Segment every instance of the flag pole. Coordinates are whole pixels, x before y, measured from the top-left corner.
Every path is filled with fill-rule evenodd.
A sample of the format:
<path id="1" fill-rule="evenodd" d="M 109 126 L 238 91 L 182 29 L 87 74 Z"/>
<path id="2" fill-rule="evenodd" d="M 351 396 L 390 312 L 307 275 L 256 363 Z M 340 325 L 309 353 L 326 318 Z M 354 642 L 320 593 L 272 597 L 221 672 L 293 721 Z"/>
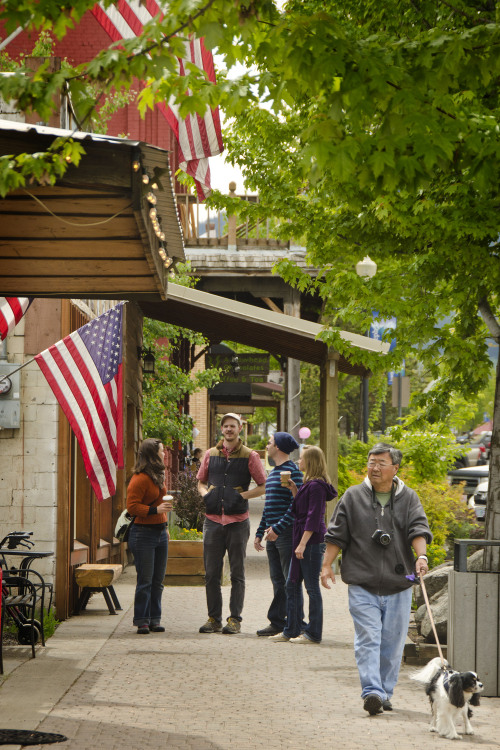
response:
<path id="1" fill-rule="evenodd" d="M 0 382 L 10 377 L 34 361 L 35 361 L 35 357 L 32 358 L 9 373 L 1 377 L 0 378 Z"/>

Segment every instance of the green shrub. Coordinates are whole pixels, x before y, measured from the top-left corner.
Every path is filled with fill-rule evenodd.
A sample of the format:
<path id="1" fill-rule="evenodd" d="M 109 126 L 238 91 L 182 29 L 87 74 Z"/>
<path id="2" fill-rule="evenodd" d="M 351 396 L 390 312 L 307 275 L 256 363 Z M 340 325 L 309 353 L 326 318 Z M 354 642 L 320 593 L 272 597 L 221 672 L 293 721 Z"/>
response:
<path id="1" fill-rule="evenodd" d="M 55 612 L 53 608 L 51 608 L 50 611 L 45 610 L 44 615 L 44 619 L 43 623 L 44 627 L 44 636 L 46 640 L 52 636 L 60 623 L 55 616 Z"/>
<path id="2" fill-rule="evenodd" d="M 246 445 L 250 448 L 254 450 L 261 450 L 265 449 L 268 441 L 266 437 L 261 436 L 259 433 L 253 434 L 247 436 Z"/>
<path id="3" fill-rule="evenodd" d="M 192 540 L 197 541 L 203 539 L 203 533 L 194 528 L 189 529 L 187 528 L 180 528 L 177 524 L 173 523 L 169 525 L 169 536 L 170 540 L 174 541 L 183 540 Z"/>
<path id="4" fill-rule="evenodd" d="M 454 538 L 467 538 L 481 535 L 481 527 L 475 521 L 475 515 L 472 509 L 469 509 L 462 498 L 463 488 L 458 485 L 451 486 L 445 479 L 425 480 L 418 480 L 412 466 L 399 472 L 400 478 L 417 492 L 425 510 L 433 536 L 433 541 L 428 547 L 429 568 L 431 568 L 442 563 L 448 556 L 452 548 Z"/>

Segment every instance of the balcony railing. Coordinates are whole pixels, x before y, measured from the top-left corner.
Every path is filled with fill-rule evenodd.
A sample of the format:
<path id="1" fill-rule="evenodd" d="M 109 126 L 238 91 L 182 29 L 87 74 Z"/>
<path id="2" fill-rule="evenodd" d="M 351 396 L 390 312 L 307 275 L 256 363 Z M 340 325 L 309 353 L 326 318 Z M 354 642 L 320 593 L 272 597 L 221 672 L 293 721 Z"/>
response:
<path id="1" fill-rule="evenodd" d="M 183 232 L 186 246 L 213 247 L 225 247 L 231 250 L 253 248 L 288 248 L 290 243 L 274 238 L 271 219 L 263 221 L 255 221 L 247 220 L 238 225 L 236 216 L 227 216 L 225 211 L 212 209 L 205 204 L 199 202 L 197 196 L 186 194 L 176 194 L 180 222 Z M 237 195 L 231 190 L 230 197 L 237 197 L 241 200 L 253 203 L 258 203 L 259 199 L 257 195 Z"/>

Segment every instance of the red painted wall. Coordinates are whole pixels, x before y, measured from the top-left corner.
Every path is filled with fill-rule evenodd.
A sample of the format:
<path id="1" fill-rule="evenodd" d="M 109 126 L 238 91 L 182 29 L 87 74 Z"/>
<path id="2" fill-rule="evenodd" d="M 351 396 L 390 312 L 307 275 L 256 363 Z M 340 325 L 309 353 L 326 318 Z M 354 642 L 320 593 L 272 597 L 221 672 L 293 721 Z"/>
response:
<path id="1" fill-rule="evenodd" d="M 144 118 L 140 117 L 137 108 L 133 102 L 113 115 L 108 124 L 107 134 L 114 136 L 125 136 L 131 139 L 140 140 L 170 151 L 170 164 L 172 175 L 175 175 L 179 163 L 177 142 L 164 116 L 158 109 L 148 110 Z M 108 47 L 112 41 L 89 10 L 82 18 L 78 26 L 68 32 L 62 41 L 55 40 L 54 55 L 68 60 L 73 66 L 90 61 L 103 49 Z M 16 59 L 21 53 L 30 54 L 38 37 L 38 32 L 30 34 L 23 31 L 9 43 L 5 50 L 11 58 Z M 175 181 L 175 192 L 184 193 L 185 189 Z M 0 39 L 5 39 L 7 35 L 3 26 L 0 25 Z M 136 81 L 132 88 L 139 91 L 139 85 Z"/>

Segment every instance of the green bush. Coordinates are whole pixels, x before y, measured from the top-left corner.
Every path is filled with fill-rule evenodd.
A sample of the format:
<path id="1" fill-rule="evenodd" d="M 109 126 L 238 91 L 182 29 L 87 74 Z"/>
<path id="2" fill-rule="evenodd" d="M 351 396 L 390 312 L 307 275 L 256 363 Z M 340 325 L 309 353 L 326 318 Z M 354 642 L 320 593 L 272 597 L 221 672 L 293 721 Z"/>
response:
<path id="1" fill-rule="evenodd" d="M 194 528 L 190 529 L 186 528 L 181 528 L 176 524 L 169 524 L 169 536 L 170 540 L 175 541 L 193 541 L 191 540 L 198 541 L 203 538 L 203 533 Z"/>
<path id="2" fill-rule="evenodd" d="M 248 447 L 254 450 L 261 450 L 265 449 L 268 441 L 266 437 L 261 436 L 260 434 L 256 433 L 257 434 L 252 434 L 247 437 L 246 443 Z"/>
<path id="3" fill-rule="evenodd" d="M 428 547 L 429 568 L 434 567 L 442 563 L 449 555 L 455 538 L 481 537 L 482 528 L 475 520 L 474 510 L 468 508 L 465 502 L 462 498 L 463 488 L 458 485 L 450 486 L 446 479 L 424 480 L 417 480 L 415 471 L 411 467 L 399 471 L 400 478 L 417 492 L 425 510 L 433 536 L 433 541 Z"/>

